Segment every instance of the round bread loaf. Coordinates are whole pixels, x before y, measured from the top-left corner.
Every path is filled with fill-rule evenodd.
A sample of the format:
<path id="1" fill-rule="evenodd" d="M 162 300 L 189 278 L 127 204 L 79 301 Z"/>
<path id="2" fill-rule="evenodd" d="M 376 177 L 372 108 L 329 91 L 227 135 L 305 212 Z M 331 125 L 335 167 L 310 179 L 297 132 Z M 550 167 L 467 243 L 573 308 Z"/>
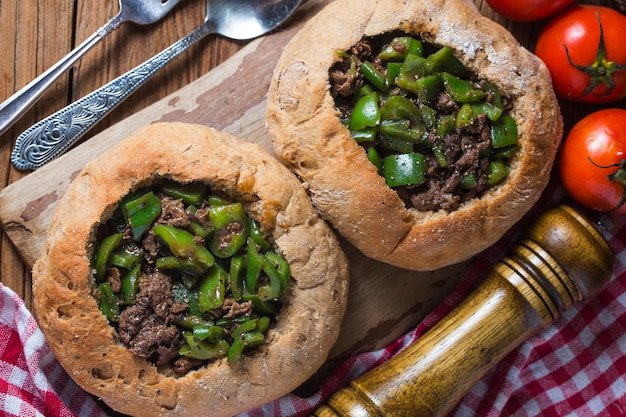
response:
<path id="1" fill-rule="evenodd" d="M 277 157 L 301 178 L 316 208 L 345 238 L 369 257 L 403 268 L 415 270 L 432 270 L 468 259 L 494 243 L 536 202 L 549 179 L 551 169 L 562 135 L 562 118 L 547 69 L 541 61 L 521 46 L 509 32 L 461 0 L 347 0 L 332 2 L 307 23 L 285 48 L 273 74 L 267 106 L 267 120 Z M 366 151 L 353 140 L 348 129 L 341 122 L 330 90 L 329 69 L 342 58 L 338 51 L 348 51 L 362 39 L 396 31 L 412 35 L 434 45 L 451 47 L 456 58 L 480 79 L 493 83 L 512 103 L 510 113 L 517 123 L 519 151 L 511 162 L 509 176 L 505 181 L 450 212 L 443 210 L 420 211 L 406 206 L 395 191 L 388 187 L 366 155 Z"/>
<path id="2" fill-rule="evenodd" d="M 175 123 L 160 123 L 143 128 L 88 164 L 76 177 L 59 203 L 42 254 L 34 266 L 33 283 L 35 313 L 42 330 L 55 356 L 79 386 L 101 399 L 115 410 L 126 414 L 140 416 L 230 416 L 285 395 L 300 385 L 322 365 L 337 336 L 346 305 L 349 275 L 347 261 L 332 230 L 319 217 L 297 179 L 287 169 L 258 146 L 204 126 Z M 229 365 L 224 357 L 177 378 L 161 371 L 150 362 L 131 353 L 120 341 L 116 331 L 101 312 L 93 295 L 94 275 L 90 264 L 97 227 L 109 218 L 122 198 L 133 191 L 163 179 L 170 179 L 183 183 L 199 181 L 209 185 L 211 189 L 243 204 L 248 215 L 259 222 L 274 243 L 275 250 L 289 262 L 292 277 L 280 310 L 266 336 L 266 342 L 243 355 L 237 362 Z"/>

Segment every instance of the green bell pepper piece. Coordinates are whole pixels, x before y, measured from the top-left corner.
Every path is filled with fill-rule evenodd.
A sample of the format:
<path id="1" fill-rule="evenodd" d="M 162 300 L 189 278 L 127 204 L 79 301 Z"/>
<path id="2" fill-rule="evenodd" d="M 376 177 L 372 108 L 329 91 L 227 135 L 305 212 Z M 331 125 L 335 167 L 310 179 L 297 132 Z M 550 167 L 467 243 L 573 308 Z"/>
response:
<path id="1" fill-rule="evenodd" d="M 249 235 L 249 219 L 245 212 L 242 203 L 238 202 L 220 206 L 213 206 L 209 207 L 209 218 L 214 230 L 213 235 L 209 238 L 208 246 L 212 253 L 219 258 L 229 258 L 239 251 L 245 244 Z"/>
<path id="2" fill-rule="evenodd" d="M 391 188 L 404 185 L 417 185 L 421 184 L 425 181 L 426 169 L 426 160 L 424 156 L 418 153 L 405 154 L 389 155 L 383 159 L 383 171 L 386 182 Z"/>
<path id="3" fill-rule="evenodd" d="M 243 283 L 244 255 L 238 255 L 231 258 L 229 272 L 229 287 L 231 294 L 235 300 L 240 301 L 243 294 L 243 290 L 244 288 Z"/>
<path id="4" fill-rule="evenodd" d="M 195 259 L 187 257 L 171 256 L 164 257 L 158 258 L 157 259 L 155 264 L 157 269 L 172 270 L 179 270 L 196 276 L 201 275 L 206 273 L 208 269 L 207 265 Z"/>
<path id="5" fill-rule="evenodd" d="M 111 322 L 118 322 L 120 313 L 119 307 L 116 296 L 112 289 L 111 284 L 107 282 L 103 282 L 96 287 L 100 294 L 98 306 L 100 310 L 105 317 Z"/>
<path id="6" fill-rule="evenodd" d="M 470 81 L 458 78 L 451 74 L 443 71 L 440 75 L 446 89 L 454 101 L 461 103 L 469 103 L 481 101 L 485 98 L 486 94 L 482 89 L 475 88 Z"/>
<path id="7" fill-rule="evenodd" d="M 370 162 L 376 167 L 378 174 L 382 176 L 382 160 L 375 146 L 368 146 L 366 152 L 367 150 L 367 157 Z"/>
<path id="8" fill-rule="evenodd" d="M 249 238 L 247 247 L 246 266 L 246 275 L 245 279 L 247 291 L 252 294 L 256 293 L 260 275 L 264 267 L 265 259 L 258 251 L 257 247 L 253 240 Z"/>
<path id="9" fill-rule="evenodd" d="M 109 261 L 112 265 L 123 268 L 127 269 L 131 269 L 135 265 L 141 262 L 143 258 L 144 254 L 143 249 L 137 245 L 132 243 L 123 246 L 123 247 L 114 251 L 111 254 Z"/>
<path id="10" fill-rule="evenodd" d="M 459 189 L 463 190 L 467 190 L 475 188 L 477 185 L 477 181 L 476 176 L 474 173 L 470 173 L 462 177 L 462 178 L 458 185 Z"/>
<path id="11" fill-rule="evenodd" d="M 192 327 L 192 333 L 195 339 L 200 340 L 207 340 L 214 343 L 221 339 L 226 339 L 226 333 L 223 327 L 212 325 L 197 325 Z"/>
<path id="12" fill-rule="evenodd" d="M 443 83 L 441 77 L 437 74 L 418 78 L 416 81 L 415 87 L 419 103 L 425 104 L 432 103 L 439 95 L 443 90 Z"/>
<path id="13" fill-rule="evenodd" d="M 201 279 L 198 289 L 198 308 L 203 313 L 220 307 L 224 302 L 226 290 L 226 282 L 228 278 L 228 274 L 222 267 L 215 263 L 209 270 L 206 276 Z"/>
<path id="14" fill-rule="evenodd" d="M 179 350 L 180 355 L 196 359 L 205 360 L 213 359 L 223 357 L 227 354 L 230 347 L 229 343 L 224 338 L 212 343 L 195 339 L 192 332 L 183 332 L 183 338 L 186 343 Z"/>
<path id="15" fill-rule="evenodd" d="M 465 126 L 471 125 L 474 121 L 474 114 L 471 105 L 465 102 L 460 108 L 457 114 L 456 119 L 456 127 L 461 128 Z"/>
<path id="16" fill-rule="evenodd" d="M 215 259 L 208 249 L 195 241 L 195 236 L 187 231 L 183 229 L 168 225 L 162 224 L 157 224 L 152 229 L 153 233 L 163 240 L 174 255 L 179 257 L 190 258 L 203 264 L 207 267 L 211 267 L 215 263 Z"/>
<path id="17" fill-rule="evenodd" d="M 385 74 L 381 71 L 373 64 L 369 61 L 364 61 L 361 66 L 361 70 L 366 80 L 376 88 L 382 92 L 386 92 L 389 88 L 388 80 Z"/>
<path id="18" fill-rule="evenodd" d="M 106 269 L 111 255 L 119 245 L 123 238 L 123 233 L 117 233 L 104 238 L 101 242 L 96 253 L 95 265 L 96 275 L 96 282 L 102 282 L 106 277 Z"/>
<path id="19" fill-rule="evenodd" d="M 141 264 L 136 264 L 133 268 L 128 271 L 121 279 L 121 284 L 120 291 L 124 304 L 130 305 L 135 303 L 138 286 L 139 279 L 141 275 Z"/>
<path id="20" fill-rule="evenodd" d="M 503 159 L 512 158 L 519 151 L 519 147 L 516 143 L 515 145 L 511 145 L 506 147 L 500 148 L 495 152 L 493 154 L 491 157 L 492 160 Z"/>
<path id="21" fill-rule="evenodd" d="M 178 326 L 191 330 L 192 330 L 196 327 L 210 327 L 215 325 L 211 320 L 206 320 L 196 315 L 192 314 L 184 314 L 173 319 L 173 323 Z"/>
<path id="22" fill-rule="evenodd" d="M 392 86 L 397 84 L 397 77 L 399 76 L 403 63 L 399 62 L 389 62 L 387 65 L 387 82 L 389 86 Z"/>
<path id="23" fill-rule="evenodd" d="M 271 264 L 276 270 L 281 283 L 280 288 L 279 299 L 283 296 L 288 286 L 290 278 L 290 268 L 288 263 L 286 259 L 282 256 L 273 251 L 268 251 L 264 253 L 267 263 Z"/>
<path id="24" fill-rule="evenodd" d="M 417 143 L 421 142 L 425 134 L 425 129 L 417 128 L 414 129 L 410 128 L 410 124 L 409 120 L 382 120 L 379 132 L 381 137 L 384 137 L 388 139 L 397 139 L 403 141 L 408 141 L 413 143 Z"/>
<path id="25" fill-rule="evenodd" d="M 509 168 L 503 161 L 497 160 L 499 161 L 491 161 L 488 166 L 487 171 L 487 185 L 490 187 L 494 186 L 500 183 L 508 176 L 509 172 Z"/>
<path id="26" fill-rule="evenodd" d="M 381 51 L 377 54 L 377 58 L 384 61 L 401 61 L 405 59 L 408 54 L 423 56 L 423 46 L 422 42 L 411 37 L 394 37 L 389 44 L 385 45 Z"/>
<path id="27" fill-rule="evenodd" d="M 495 149 L 508 147 L 516 144 L 518 140 L 517 124 L 514 118 L 509 114 L 505 112 L 497 121 L 493 122 L 491 130 L 492 134 L 491 144 Z"/>
<path id="28" fill-rule="evenodd" d="M 396 85 L 401 88 L 418 95 L 419 90 L 417 84 L 418 79 L 426 76 L 431 75 L 429 65 L 427 59 L 413 54 L 408 54 L 396 78 Z"/>
<path id="29" fill-rule="evenodd" d="M 252 239 L 259 247 L 263 251 L 267 251 L 270 247 L 270 243 L 263 235 L 261 228 L 260 223 L 255 220 L 250 218 L 249 221 L 249 235 Z"/>
<path id="30" fill-rule="evenodd" d="M 378 127 L 369 127 L 371 128 L 366 128 L 359 130 L 350 130 L 351 137 L 358 143 L 367 142 L 372 142 L 376 139 L 378 132 Z"/>
<path id="31" fill-rule="evenodd" d="M 161 213 L 162 208 L 160 199 L 151 191 L 127 202 L 122 207 L 122 211 L 127 222 L 131 226 L 134 240 L 139 240 L 143 234 L 159 216 Z"/>
<path id="32" fill-rule="evenodd" d="M 169 181 L 160 186 L 161 191 L 164 194 L 175 199 L 181 199 L 185 204 L 199 205 L 203 202 L 204 198 L 208 191 L 208 187 L 204 184 L 197 182 L 183 184 L 175 181 Z"/>
<path id="33" fill-rule="evenodd" d="M 421 111 L 410 99 L 402 96 L 392 96 L 386 100 L 384 104 L 380 109 L 380 113 L 381 119 L 386 120 L 398 121 L 401 120 L 409 120 L 412 127 L 419 126 L 423 128 L 423 123 Z"/>
<path id="34" fill-rule="evenodd" d="M 348 126 L 350 130 L 361 130 L 370 127 L 378 126 L 380 122 L 379 96 L 377 92 L 374 92 L 363 95 L 356 103 Z"/>
<path id="35" fill-rule="evenodd" d="M 430 72 L 435 73 L 446 72 L 458 77 L 462 77 L 466 76 L 468 71 L 460 61 L 455 57 L 452 49 L 448 46 L 444 46 L 426 58 L 430 66 Z"/>

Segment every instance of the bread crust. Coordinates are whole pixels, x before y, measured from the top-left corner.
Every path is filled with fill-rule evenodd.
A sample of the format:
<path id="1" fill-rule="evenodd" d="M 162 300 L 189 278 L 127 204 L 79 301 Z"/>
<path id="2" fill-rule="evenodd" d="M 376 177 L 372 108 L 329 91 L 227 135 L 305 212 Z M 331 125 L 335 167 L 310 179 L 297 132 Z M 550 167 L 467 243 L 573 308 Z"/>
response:
<path id="1" fill-rule="evenodd" d="M 303 382 L 321 366 L 338 335 L 341 320 L 345 312 L 349 275 L 347 261 L 332 230 L 317 214 L 297 179 L 287 169 L 258 146 L 204 126 L 175 123 L 161 123 L 142 128 L 97 159 L 90 162 L 71 184 L 58 206 L 41 256 L 34 266 L 33 283 L 35 314 L 54 354 L 73 379 L 84 389 L 102 399 L 115 410 L 136 416 L 231 416 L 289 393 Z M 246 354 L 236 364 L 228 365 L 224 359 L 177 378 L 162 374 L 149 362 L 134 355 L 117 340 L 114 330 L 99 311 L 96 301 L 90 294 L 94 281 L 90 265 L 95 230 L 113 211 L 121 198 L 131 191 L 165 177 L 182 182 L 201 181 L 243 203 L 249 215 L 259 221 L 264 229 L 270 232 L 279 252 L 290 264 L 292 279 L 276 323 L 267 333 L 267 343 Z"/>
<path id="2" fill-rule="evenodd" d="M 415 270 L 432 270 L 468 259 L 494 243 L 536 202 L 549 179 L 551 169 L 563 132 L 562 118 L 547 69 L 541 61 L 521 46 L 506 29 L 479 14 L 475 7 L 461 0 L 344 0 L 332 2 L 307 23 L 285 48 L 272 77 L 267 106 L 268 125 L 277 157 L 302 179 L 317 210 L 349 241 L 369 257 L 403 268 Z M 335 51 L 347 50 L 365 36 L 373 36 L 396 30 L 412 34 L 430 43 L 449 46 L 468 69 L 496 85 L 501 93 L 513 100 L 512 114 L 518 125 L 520 151 L 512 163 L 511 172 L 507 180 L 478 199 L 470 200 L 453 212 L 423 212 L 406 208 L 396 193 L 388 187 L 367 159 L 365 151 L 350 136 L 348 129 L 340 123 L 329 88 L 329 69 L 339 58 Z"/>

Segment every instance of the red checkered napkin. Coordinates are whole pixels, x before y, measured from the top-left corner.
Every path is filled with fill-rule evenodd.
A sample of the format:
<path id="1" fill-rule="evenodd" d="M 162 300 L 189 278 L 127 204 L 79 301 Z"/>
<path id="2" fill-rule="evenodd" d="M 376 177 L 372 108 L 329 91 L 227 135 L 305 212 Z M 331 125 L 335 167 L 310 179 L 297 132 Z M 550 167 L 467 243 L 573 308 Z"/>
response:
<path id="1" fill-rule="evenodd" d="M 609 236 L 610 245 L 618 257 L 612 280 L 604 291 L 591 300 L 577 304 L 565 313 L 548 329 L 524 342 L 478 382 L 454 409 L 450 416 L 465 417 L 590 416 L 626 416 L 626 215 L 616 219 L 614 234 Z M 17 295 L 0 283 L 0 414 L 8 416 L 105 416 L 94 400 L 76 386 L 53 357 L 36 323 Z M 497 261 L 513 238 L 514 229 L 498 243 L 486 251 L 478 258 L 452 293 L 415 329 L 383 349 L 358 355 L 338 367 L 323 383 L 319 391 L 307 399 L 290 395 L 243 414 L 238 417 L 302 417 L 308 415 L 332 394 L 353 379 L 383 363 L 415 341 L 449 312 L 476 287 L 484 273 Z"/>
<path id="2" fill-rule="evenodd" d="M 69 377 L 51 353 L 42 333 L 33 317 L 25 307 L 23 301 L 10 289 L 0 283 L 0 413 L 4 416 L 17 416 L 21 417 L 40 416 L 50 417 L 89 416 L 97 417 L 107 415 L 97 407 L 94 400 L 78 387 Z"/>

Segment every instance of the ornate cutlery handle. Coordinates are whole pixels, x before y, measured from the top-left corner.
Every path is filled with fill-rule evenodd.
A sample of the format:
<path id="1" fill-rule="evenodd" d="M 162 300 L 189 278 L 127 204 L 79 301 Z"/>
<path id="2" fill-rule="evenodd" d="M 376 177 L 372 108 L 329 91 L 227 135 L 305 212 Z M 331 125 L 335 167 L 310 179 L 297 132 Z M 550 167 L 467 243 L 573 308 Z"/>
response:
<path id="1" fill-rule="evenodd" d="M 168 63 L 211 32 L 207 27 L 201 26 L 160 53 L 95 91 L 35 124 L 18 137 L 11 158 L 13 165 L 19 170 L 37 169 L 63 153 L 84 135 L 89 129 L 110 112 Z"/>
<path id="2" fill-rule="evenodd" d="M 118 15 L 113 18 L 54 65 L 10 97 L 0 105 L 0 135 L 4 133 L 28 110 L 59 77 L 69 69 L 88 51 L 119 26 L 122 22 L 121 16 Z"/>

